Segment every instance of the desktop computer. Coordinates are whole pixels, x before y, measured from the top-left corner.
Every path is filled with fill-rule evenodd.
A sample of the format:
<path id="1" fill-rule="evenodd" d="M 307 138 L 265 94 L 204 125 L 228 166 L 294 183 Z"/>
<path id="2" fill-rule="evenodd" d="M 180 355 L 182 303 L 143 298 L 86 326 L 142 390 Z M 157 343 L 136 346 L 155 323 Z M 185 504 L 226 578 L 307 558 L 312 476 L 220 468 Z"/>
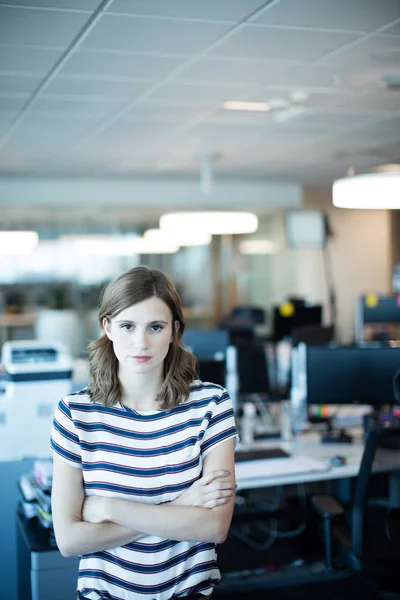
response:
<path id="1" fill-rule="evenodd" d="M 391 405 L 395 404 L 394 387 L 394 377 L 400 366 L 400 346 L 372 343 L 350 346 L 331 345 L 323 346 L 308 346 L 301 343 L 296 351 L 294 363 L 292 398 L 294 414 L 297 418 L 313 405 L 366 405 L 377 414 L 385 405 Z M 324 441 L 350 441 L 350 436 L 344 432 L 328 432 Z"/>

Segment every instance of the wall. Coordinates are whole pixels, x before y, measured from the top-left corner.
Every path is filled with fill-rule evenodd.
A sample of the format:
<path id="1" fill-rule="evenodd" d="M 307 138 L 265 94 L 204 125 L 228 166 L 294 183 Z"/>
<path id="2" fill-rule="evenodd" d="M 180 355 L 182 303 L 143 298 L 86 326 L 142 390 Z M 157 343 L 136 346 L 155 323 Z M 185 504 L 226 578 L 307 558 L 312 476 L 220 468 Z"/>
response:
<path id="1" fill-rule="evenodd" d="M 337 300 L 337 312 L 339 328 L 339 341 L 344 342 L 352 341 L 354 333 L 354 315 L 356 299 L 361 294 L 371 292 L 386 294 L 391 292 L 392 262 L 392 245 L 391 212 L 386 210 L 355 210 L 339 209 L 332 206 L 330 189 L 304 189 L 304 208 L 324 210 L 327 214 L 334 234 L 328 245 Z M 297 287 L 299 291 L 307 288 L 315 300 L 321 300 L 327 308 L 327 296 L 320 250 L 300 250 L 297 259 Z"/>

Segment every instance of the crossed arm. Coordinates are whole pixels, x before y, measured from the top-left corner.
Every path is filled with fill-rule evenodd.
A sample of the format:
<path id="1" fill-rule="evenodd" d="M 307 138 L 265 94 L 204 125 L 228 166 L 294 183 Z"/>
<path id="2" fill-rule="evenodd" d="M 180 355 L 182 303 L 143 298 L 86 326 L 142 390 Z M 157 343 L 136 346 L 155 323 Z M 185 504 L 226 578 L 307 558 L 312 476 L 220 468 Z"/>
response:
<path id="1" fill-rule="evenodd" d="M 232 439 L 226 441 L 215 448 L 204 458 L 202 478 L 195 482 L 175 501 L 159 505 L 153 505 L 101 496 L 85 497 L 81 470 L 71 466 L 54 454 L 53 464 L 52 511 L 54 528 L 59 549 L 64 556 L 70 556 L 89 553 L 120 546 L 150 535 L 181 541 L 207 541 L 221 544 L 226 538 L 232 517 L 235 485 L 234 474 L 234 443 Z"/>

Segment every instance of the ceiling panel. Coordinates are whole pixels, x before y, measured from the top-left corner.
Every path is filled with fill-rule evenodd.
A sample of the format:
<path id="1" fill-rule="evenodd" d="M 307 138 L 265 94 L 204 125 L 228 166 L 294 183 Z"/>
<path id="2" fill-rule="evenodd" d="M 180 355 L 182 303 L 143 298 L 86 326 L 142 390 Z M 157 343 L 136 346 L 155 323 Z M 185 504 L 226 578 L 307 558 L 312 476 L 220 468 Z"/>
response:
<path id="1" fill-rule="evenodd" d="M 180 83 L 176 82 L 165 84 L 158 90 L 151 95 L 151 99 L 163 99 L 182 102 L 188 102 L 194 105 L 213 106 L 217 106 L 228 100 L 236 99 L 240 97 L 244 90 L 243 86 L 221 85 L 206 85 L 202 83 Z"/>
<path id="2" fill-rule="evenodd" d="M 24 105 L 29 98 L 28 94 L 25 95 L 23 94 L 17 96 L 9 95 L 5 95 L 0 92 L 0 111 L 19 111 Z"/>
<path id="3" fill-rule="evenodd" d="M 0 89 L 2 93 L 16 94 L 21 93 L 31 93 L 38 85 L 41 81 L 42 77 L 37 75 L 27 76 L 10 74 L 4 73 L 0 73 Z"/>
<path id="4" fill-rule="evenodd" d="M 51 82 L 46 89 L 46 93 L 55 94 L 61 94 L 67 96 L 85 96 L 108 97 L 115 97 L 120 98 L 121 102 L 125 99 L 139 95 L 149 87 L 149 82 L 138 82 L 133 80 L 103 79 L 92 77 L 59 76 Z"/>
<path id="5" fill-rule="evenodd" d="M 57 47 L 67 47 L 83 26 L 88 18 L 88 14 L 68 11 L 39 10 L 20 8 L 11 8 L 4 6 L 0 6 L 0 39 L 3 44 L 48 46 Z"/>
<path id="6" fill-rule="evenodd" d="M 109 76 L 116 77 L 146 78 L 152 80 L 164 77 L 174 69 L 185 61 L 185 56 L 176 57 L 159 55 L 157 56 L 149 56 L 141 54 L 123 54 L 119 53 L 95 52 L 87 50 L 82 50 L 74 54 L 69 60 L 63 69 L 62 73 L 78 74 L 85 75 L 97 75 L 106 78 Z"/>
<path id="7" fill-rule="evenodd" d="M 62 114 L 74 116 L 81 114 L 88 119 L 98 119 L 107 117 L 112 111 L 119 107 L 121 103 L 118 99 L 107 97 L 108 98 L 90 97 L 70 97 L 67 99 L 63 97 L 46 94 L 40 97 L 33 105 L 31 109 L 32 113 L 39 113 L 44 112 L 48 114 Z"/>
<path id="8" fill-rule="evenodd" d="M 400 62 L 400 38 L 379 36 L 363 39 L 357 44 L 351 47 L 345 48 L 342 52 L 335 55 L 329 56 L 324 59 L 324 64 L 333 67 L 356 72 L 361 68 L 372 69 L 381 68 L 394 69 L 398 70 Z"/>
<path id="9" fill-rule="evenodd" d="M 111 12 L 142 15 L 162 16 L 167 17 L 179 18 L 229 21 L 232 22 L 240 21 L 253 12 L 260 6 L 264 4 L 264 0 L 202 0 L 199 2 L 183 0 L 151 0 L 115 0 L 109 8 Z"/>
<path id="10" fill-rule="evenodd" d="M 83 47 L 116 50 L 126 50 L 136 52 L 159 52 L 192 53 L 199 52 L 221 36 L 230 25 L 214 23 L 178 21 L 160 19 L 119 16 L 104 14 L 96 26 L 83 43 Z"/>
<path id="11" fill-rule="evenodd" d="M 300 0 L 283 0 L 273 5 L 257 18 L 255 22 L 271 25 L 295 26 L 334 29 L 370 31 L 374 30 L 400 17 L 400 6 L 398 0 L 334 0 Z"/>
<path id="12" fill-rule="evenodd" d="M 247 57 L 306 61 L 313 60 L 342 45 L 357 39 L 356 34 L 297 30 L 293 29 L 286 31 L 279 29 L 246 25 L 214 50 L 212 54 L 216 56 L 235 57 Z"/>
<path id="13" fill-rule="evenodd" d="M 136 121 L 140 121 L 169 122 L 177 124 L 181 123 L 189 119 L 193 119 L 205 113 L 204 107 L 198 106 L 179 104 L 174 104 L 159 100 L 159 101 L 154 100 L 153 102 L 140 103 L 133 107 L 128 113 L 124 115 L 124 119 L 128 119 Z"/>
<path id="14" fill-rule="evenodd" d="M 179 80 L 201 80 L 209 82 L 213 82 L 230 84 L 253 85 L 262 85 L 274 81 L 276 77 L 293 67 L 293 64 L 302 64 L 294 61 L 276 61 L 252 62 L 244 60 L 233 60 L 218 58 L 204 58 L 189 66 L 179 73 Z"/>
<path id="15" fill-rule="evenodd" d="M 0 5 L 11 5 L 21 7 L 51 8 L 58 9 L 88 11 L 94 11 L 100 3 L 100 0 L 0 0 Z"/>
<path id="16" fill-rule="evenodd" d="M 58 50 L 30 47 L 10 47 L 6 45 L 0 45 L 0 71 L 19 71 L 32 74 L 33 73 L 44 75 L 53 67 L 62 54 L 62 50 Z"/>
<path id="17" fill-rule="evenodd" d="M 342 111 L 358 114 L 368 114 L 373 115 L 381 113 L 385 111 L 395 111 L 400 109 L 400 98 L 397 92 L 387 90 L 383 90 L 357 96 L 346 100 L 339 105 Z"/>

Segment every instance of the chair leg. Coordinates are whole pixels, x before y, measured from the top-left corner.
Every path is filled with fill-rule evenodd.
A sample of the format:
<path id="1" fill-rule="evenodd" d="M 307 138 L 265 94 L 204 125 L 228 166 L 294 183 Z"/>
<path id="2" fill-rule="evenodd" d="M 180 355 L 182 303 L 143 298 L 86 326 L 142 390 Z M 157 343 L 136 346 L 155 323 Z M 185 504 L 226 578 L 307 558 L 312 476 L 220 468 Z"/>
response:
<path id="1" fill-rule="evenodd" d="M 324 518 L 324 526 L 325 548 L 325 553 L 326 565 L 328 569 L 332 569 L 332 552 L 331 529 L 331 522 L 329 518 Z"/>

